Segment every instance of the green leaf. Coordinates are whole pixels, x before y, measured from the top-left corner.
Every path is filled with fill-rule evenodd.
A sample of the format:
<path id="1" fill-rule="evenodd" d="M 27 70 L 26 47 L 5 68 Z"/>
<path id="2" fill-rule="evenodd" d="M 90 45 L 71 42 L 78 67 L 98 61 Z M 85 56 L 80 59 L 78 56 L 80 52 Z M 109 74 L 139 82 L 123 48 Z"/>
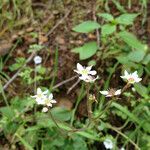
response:
<path id="1" fill-rule="evenodd" d="M 70 120 L 71 116 L 71 111 L 68 110 L 64 108 L 58 107 L 56 107 L 52 109 L 51 112 L 53 116 L 54 117 L 59 120 L 66 121 Z"/>
<path id="2" fill-rule="evenodd" d="M 136 83 L 135 85 L 134 83 L 134 86 L 136 90 L 138 93 L 139 94 L 143 97 L 146 98 L 148 97 L 148 89 L 140 83 Z"/>
<path id="3" fill-rule="evenodd" d="M 100 28 L 100 24 L 96 23 L 98 22 L 90 21 L 86 21 L 74 27 L 73 30 L 80 33 L 88 33 L 96 29 Z"/>
<path id="4" fill-rule="evenodd" d="M 80 60 L 84 60 L 90 58 L 91 57 L 97 52 L 98 48 L 97 43 L 95 42 L 90 42 L 85 44 L 81 47 L 79 47 L 72 50 L 72 52 L 79 53 Z"/>
<path id="5" fill-rule="evenodd" d="M 123 14 L 121 15 L 115 19 L 117 22 L 117 23 L 125 25 L 132 25 L 134 20 L 138 15 L 139 14 L 131 14 L 125 13 L 127 14 Z"/>
<path id="6" fill-rule="evenodd" d="M 103 36 L 105 36 L 111 34 L 116 31 L 116 25 L 106 24 L 104 26 L 103 24 L 101 31 Z"/>
<path id="7" fill-rule="evenodd" d="M 107 13 L 99 13 L 97 14 L 100 18 L 101 17 L 108 21 L 113 21 L 114 19 L 114 18 L 111 14 Z"/>
<path id="8" fill-rule="evenodd" d="M 2 107 L 1 106 L 0 111 L 2 114 L 2 115 L 6 117 L 10 120 L 14 118 L 15 116 L 16 115 L 14 110 L 10 107 Z"/>
<path id="9" fill-rule="evenodd" d="M 18 138 L 23 145 L 29 150 L 33 150 L 32 146 L 23 139 L 20 135 L 16 133 L 15 136 L 18 137 Z"/>
<path id="10" fill-rule="evenodd" d="M 145 55 L 146 55 L 146 51 L 139 50 L 135 50 L 131 52 L 130 52 L 127 57 L 128 57 L 128 59 L 134 62 L 138 62 L 142 61 Z"/>
<path id="11" fill-rule="evenodd" d="M 147 46 L 141 43 L 133 34 L 126 31 L 123 31 L 118 34 L 121 39 L 127 44 L 131 47 L 135 49 L 143 51 L 143 50 L 146 51 L 147 51 Z"/>
<path id="12" fill-rule="evenodd" d="M 140 125 L 141 124 L 138 118 L 126 108 L 117 103 L 113 102 L 112 105 L 112 106 L 116 108 L 127 115 L 131 121 L 136 123 Z"/>
<path id="13" fill-rule="evenodd" d="M 145 65 L 147 65 L 150 61 L 150 54 L 149 54 L 147 55 L 146 55 L 142 63 Z"/>

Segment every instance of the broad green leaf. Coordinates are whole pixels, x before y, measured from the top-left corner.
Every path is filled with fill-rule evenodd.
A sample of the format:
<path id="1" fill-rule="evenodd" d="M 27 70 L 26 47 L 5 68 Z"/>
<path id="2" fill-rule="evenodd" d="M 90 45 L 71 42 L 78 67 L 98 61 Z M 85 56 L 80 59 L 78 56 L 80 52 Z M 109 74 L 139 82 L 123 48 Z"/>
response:
<path id="1" fill-rule="evenodd" d="M 52 114 L 56 119 L 64 121 L 68 121 L 71 117 L 71 111 L 67 110 L 67 109 L 59 107 L 56 107 L 52 109 L 51 112 Z"/>
<path id="2" fill-rule="evenodd" d="M 117 23 L 125 25 L 132 25 L 134 21 L 134 19 L 139 15 L 137 14 L 131 14 L 125 13 L 127 14 L 123 14 L 118 17 L 115 19 L 117 22 Z"/>
<path id="3" fill-rule="evenodd" d="M 10 107 L 2 107 L 1 106 L 0 111 L 2 114 L 2 115 L 6 117 L 10 120 L 14 118 L 15 116 L 15 111 Z"/>
<path id="4" fill-rule="evenodd" d="M 101 31 L 103 36 L 105 36 L 111 34 L 116 31 L 116 25 L 106 24 L 104 26 L 103 24 Z"/>
<path id="5" fill-rule="evenodd" d="M 119 33 L 119 37 L 126 43 L 131 47 L 137 50 L 146 51 L 147 51 L 147 46 L 141 43 L 133 34 L 126 31 L 123 31 Z"/>
<path id="6" fill-rule="evenodd" d="M 113 21 L 114 19 L 114 18 L 111 14 L 107 13 L 99 13 L 97 14 L 100 18 L 101 17 L 108 21 Z"/>
<path id="7" fill-rule="evenodd" d="M 146 53 L 146 51 L 139 50 L 135 50 L 131 52 L 130 52 L 127 57 L 128 57 L 129 60 L 134 62 L 138 62 L 142 61 Z"/>
<path id="8" fill-rule="evenodd" d="M 100 24 L 96 23 L 98 22 L 90 21 L 86 21 L 74 27 L 73 30 L 80 33 L 88 33 L 95 30 L 96 29 L 100 28 Z"/>
<path id="9" fill-rule="evenodd" d="M 72 52 L 79 53 L 80 60 L 84 60 L 90 58 L 91 57 L 97 52 L 98 48 L 97 43 L 95 42 L 90 42 L 85 44 L 81 47 L 79 47 L 72 50 Z"/>
<path id="10" fill-rule="evenodd" d="M 145 65 L 147 65 L 150 61 L 150 54 L 149 54 L 147 55 L 146 55 L 142 63 Z"/>
<path id="11" fill-rule="evenodd" d="M 134 86 L 138 94 L 140 94 L 142 97 L 147 98 L 148 96 L 148 89 L 140 83 L 136 83 L 135 85 L 134 83 Z"/>

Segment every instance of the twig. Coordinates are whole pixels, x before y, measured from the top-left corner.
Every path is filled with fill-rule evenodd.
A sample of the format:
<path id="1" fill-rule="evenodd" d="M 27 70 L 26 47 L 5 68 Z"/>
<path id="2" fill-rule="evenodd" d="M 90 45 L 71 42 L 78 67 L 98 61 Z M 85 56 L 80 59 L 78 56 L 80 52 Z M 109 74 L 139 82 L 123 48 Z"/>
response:
<path id="1" fill-rule="evenodd" d="M 61 24 L 68 16 L 71 12 L 73 7 L 70 7 L 72 8 L 68 10 L 68 11 L 62 19 L 58 21 L 54 27 L 45 35 L 48 36 Z"/>
<path id="2" fill-rule="evenodd" d="M 73 80 L 79 76 L 77 75 L 75 76 L 74 76 L 59 83 L 55 85 L 52 89 L 55 89 Z"/>
<path id="3" fill-rule="evenodd" d="M 79 79 L 68 89 L 67 94 L 69 94 L 72 90 L 80 81 L 80 79 Z"/>
<path id="4" fill-rule="evenodd" d="M 3 90 L 5 90 L 9 85 L 10 84 L 14 81 L 19 74 L 26 65 L 28 63 L 32 60 L 36 53 L 37 52 L 33 52 L 26 61 L 24 65 L 15 73 L 7 83 L 3 86 Z"/>

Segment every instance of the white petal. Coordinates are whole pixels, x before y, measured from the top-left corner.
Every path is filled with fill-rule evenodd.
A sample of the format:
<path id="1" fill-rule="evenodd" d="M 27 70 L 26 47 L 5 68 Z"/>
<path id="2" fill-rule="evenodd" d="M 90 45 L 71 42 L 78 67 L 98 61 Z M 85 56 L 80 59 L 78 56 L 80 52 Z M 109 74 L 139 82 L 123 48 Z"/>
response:
<path id="1" fill-rule="evenodd" d="M 126 79 L 126 76 L 119 76 L 123 79 Z"/>
<path id="2" fill-rule="evenodd" d="M 116 95 L 120 95 L 121 93 L 121 89 L 120 89 L 116 91 L 115 94 Z"/>
<path id="3" fill-rule="evenodd" d="M 79 77 L 81 80 L 86 80 L 87 78 L 87 76 L 83 76 L 83 75 Z"/>
<path id="4" fill-rule="evenodd" d="M 104 95 L 108 95 L 109 92 L 107 91 L 100 91 L 100 93 Z"/>
<path id="5" fill-rule="evenodd" d="M 47 90 L 43 92 L 44 95 L 48 94 L 48 90 Z"/>
<path id="6" fill-rule="evenodd" d="M 53 99 L 53 94 L 51 93 L 48 98 L 51 100 Z"/>
<path id="7" fill-rule="evenodd" d="M 47 112 L 48 110 L 48 108 L 47 107 L 43 107 L 42 112 Z"/>
<path id="8" fill-rule="evenodd" d="M 137 83 L 141 81 L 143 79 L 141 78 L 135 78 L 135 82 L 137 82 Z"/>
<path id="9" fill-rule="evenodd" d="M 132 74 L 133 77 L 138 77 L 137 71 L 136 71 L 133 73 Z"/>
<path id="10" fill-rule="evenodd" d="M 31 98 L 37 98 L 37 95 L 33 95 L 35 96 L 31 96 Z"/>
<path id="11" fill-rule="evenodd" d="M 77 70 L 79 71 L 81 71 L 85 68 L 79 63 L 77 63 Z"/>
<path id="12" fill-rule="evenodd" d="M 39 88 L 37 88 L 37 94 L 41 94 L 42 92 L 43 91 Z"/>
<path id="13" fill-rule="evenodd" d="M 52 105 L 50 101 L 48 104 L 47 102 L 47 106 L 52 107 Z"/>
<path id="14" fill-rule="evenodd" d="M 112 97 L 114 95 L 109 95 L 111 94 L 107 95 L 105 96 L 107 97 Z"/>
<path id="15" fill-rule="evenodd" d="M 51 103 L 57 103 L 57 101 L 55 100 L 51 100 Z"/>
<path id="16" fill-rule="evenodd" d="M 92 66 L 88 66 L 87 68 L 86 66 L 86 70 L 89 72 L 92 68 Z"/>
<path id="17" fill-rule="evenodd" d="M 97 73 L 94 69 L 93 71 L 90 71 L 89 74 L 94 75 L 98 74 Z"/>
<path id="18" fill-rule="evenodd" d="M 124 74 L 126 76 L 130 75 L 129 74 L 125 69 Z"/>
<path id="19" fill-rule="evenodd" d="M 73 71 L 79 74 L 81 74 L 81 72 L 77 70 L 75 70 Z"/>

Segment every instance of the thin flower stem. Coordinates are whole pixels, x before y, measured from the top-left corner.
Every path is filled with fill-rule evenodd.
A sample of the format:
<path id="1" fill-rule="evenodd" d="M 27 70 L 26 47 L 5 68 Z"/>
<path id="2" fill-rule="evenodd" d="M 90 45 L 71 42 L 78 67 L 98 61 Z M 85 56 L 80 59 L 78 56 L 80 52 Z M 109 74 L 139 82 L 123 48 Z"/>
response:
<path id="1" fill-rule="evenodd" d="M 61 129 L 57 123 L 50 110 L 49 113 L 52 120 L 55 124 L 56 126 L 60 131 L 64 136 L 64 132 L 62 131 L 65 131 Z"/>
<path id="2" fill-rule="evenodd" d="M 34 81 L 35 79 L 34 84 L 34 94 L 36 94 L 37 86 L 36 79 L 37 73 L 36 69 L 37 65 L 35 63 L 34 72 Z M 35 114 L 37 110 L 37 106 L 35 106 L 34 109 L 34 114 Z"/>
<path id="3" fill-rule="evenodd" d="M 1 92 L 4 99 L 6 106 L 9 106 L 9 104 L 6 97 L 5 92 L 4 92 L 1 80 L 0 81 L 0 94 Z"/>
<path id="4" fill-rule="evenodd" d="M 113 101 L 112 99 L 110 102 L 108 102 L 106 106 L 102 112 L 95 118 L 94 119 L 96 120 L 102 116 L 105 112 L 107 112 L 111 105 Z"/>
<path id="5" fill-rule="evenodd" d="M 131 84 L 129 83 L 127 83 L 123 88 L 121 92 L 122 93 L 129 88 Z"/>
<path id="6" fill-rule="evenodd" d="M 34 84 L 34 94 L 36 94 L 37 85 L 36 80 L 37 73 L 36 69 L 37 65 L 35 63 L 34 74 L 34 81 L 35 79 Z"/>
<path id="7" fill-rule="evenodd" d="M 90 123 L 92 120 L 92 113 L 91 102 L 89 96 L 90 88 L 88 82 L 87 84 L 87 108 L 88 116 Z"/>

